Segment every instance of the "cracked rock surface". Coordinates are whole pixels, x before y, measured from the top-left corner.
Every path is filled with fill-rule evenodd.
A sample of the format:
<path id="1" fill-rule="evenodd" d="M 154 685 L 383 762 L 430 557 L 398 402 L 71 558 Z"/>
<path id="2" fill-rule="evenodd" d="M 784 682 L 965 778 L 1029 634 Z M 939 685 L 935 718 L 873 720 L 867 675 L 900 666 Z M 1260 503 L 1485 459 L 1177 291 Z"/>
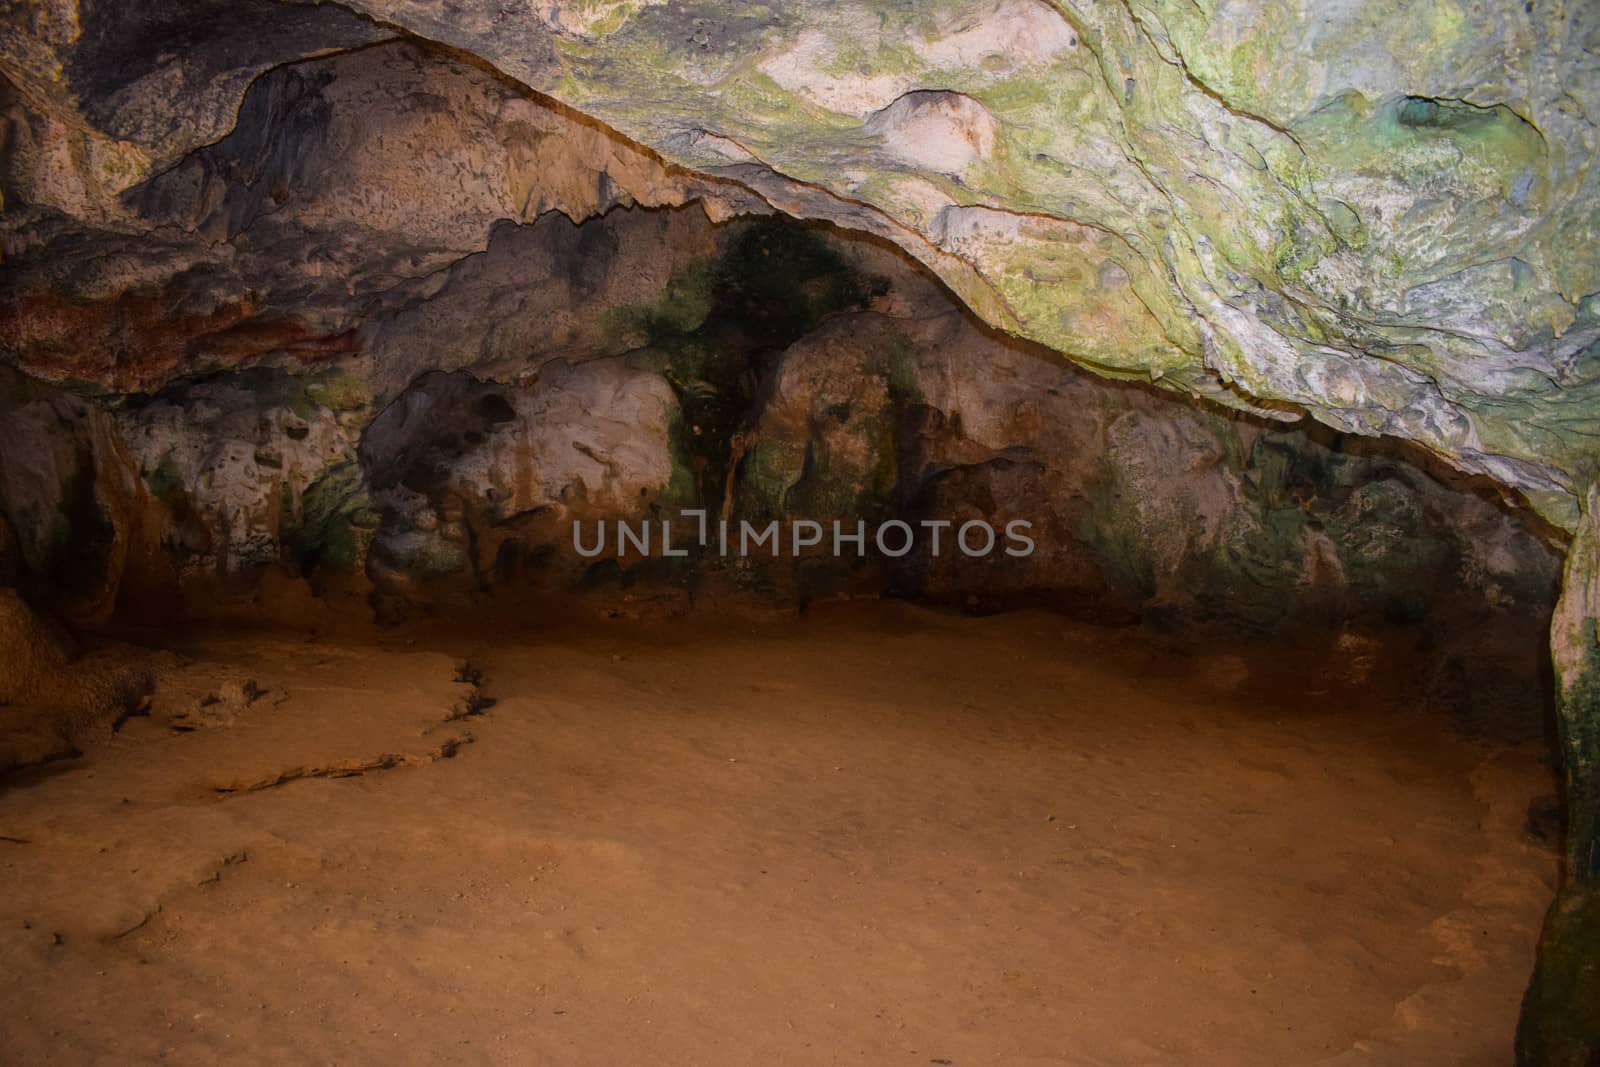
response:
<path id="1" fill-rule="evenodd" d="M 1039 603 L 1095 618 L 1271 628 L 1303 620 L 1416 625 L 1437 636 L 1418 692 L 1469 720 L 1538 702 L 1528 641 L 1552 605 L 1560 537 L 1517 509 L 1505 490 L 1523 482 L 1456 479 L 1421 450 L 1367 449 L 1357 435 L 1282 423 L 1283 405 L 1236 416 L 1237 388 L 1195 405 L 1152 387 L 1199 379 L 1153 293 L 1187 275 L 1134 254 L 1138 226 L 1168 226 L 1160 255 L 1184 248 L 1172 210 L 1138 206 L 1149 189 L 1123 174 L 1115 198 L 1082 196 L 1073 213 L 1051 214 L 973 191 L 1028 163 L 1013 142 L 1023 85 L 1090 61 L 1093 34 L 1050 8 L 1015 2 L 990 10 L 929 9 L 896 71 L 840 73 L 836 35 L 803 25 L 810 11 L 688 22 L 699 62 L 757 79 L 771 105 L 796 92 L 810 101 L 784 119 L 786 151 L 822 143 L 792 123 L 829 112 L 840 152 L 925 199 L 965 193 L 926 216 L 925 234 L 810 175 L 798 182 L 759 162 L 775 146 L 729 128 L 684 140 L 680 150 L 731 152 L 728 165 L 681 167 L 474 58 L 389 29 L 375 37 L 335 8 L 240 7 L 238 20 L 285 20 L 260 68 L 212 24 L 82 6 L 57 35 L 43 14 L 13 37 L 0 239 L 0 576 L 83 626 L 213 615 L 373 613 L 387 623 L 429 612 L 511 610 L 542 594 L 601 598 L 609 612 L 755 598 L 797 607 L 837 595 L 889 593 L 984 611 Z M 628 560 L 614 541 L 593 558 L 575 552 L 573 523 L 658 523 L 696 509 L 737 522 L 1032 522 L 1039 548 L 1031 559 L 974 559 L 926 544 L 904 559 Z M 155 75 L 105 58 L 125 44 L 162 43 L 161 84 L 240 69 L 235 114 L 160 126 Z M 569 13 L 527 36 L 554 49 L 618 47 L 681 9 L 662 6 L 575 28 Z M 1444 159 L 1447 140 L 1501 119 L 1412 103 L 1392 118 Z M 226 790 L 383 763 L 396 753 L 380 748 L 324 764 L 292 760 L 218 782 Z M 80 191 L 103 179 L 96 136 L 145 151 L 92 211 Z M 998 324 L 1138 381 L 1108 382 L 974 320 L 957 298 Z M 1444 285 L 1416 305 L 1486 320 L 1506 309 Z M 1286 330 L 1299 305 L 1257 285 L 1257 309 Z M 40 56 L 82 54 L 81 73 L 39 74 Z M 48 116 L 87 141 L 51 156 Z M 842 7 L 830 15 L 864 46 L 878 39 Z M 1136 80 L 1107 105 L 1126 111 L 1151 90 Z M 1070 322 L 1071 346 L 1026 325 Z M 1018 319 L 1034 298 L 1078 302 Z M 1037 253 L 1000 264 L 994 242 Z M 927 85 L 926 65 L 970 74 Z M 1397 139 L 1372 147 L 1372 166 L 1404 147 Z M 1179 319 L 1195 337 L 1212 328 L 1192 311 Z M 121 110 L 90 107 L 95 94 L 118 94 Z M 1248 237 L 1250 216 L 1235 212 L 1228 234 Z M 1105 132 L 1088 111 L 1071 136 Z M 1362 390 L 1341 368 L 1320 382 Z M 609 69 L 649 75 L 643 57 Z M 1484 215 L 1461 232 L 1487 240 Z M 1198 148 L 1173 133 L 1162 151 Z M 1353 216 L 1323 209 L 1353 235 Z"/>
<path id="2" fill-rule="evenodd" d="M 344 317 L 326 305 L 422 278 L 445 257 L 483 247 L 494 218 L 525 219 L 545 205 L 581 213 L 606 200 L 671 203 L 702 195 L 727 211 L 771 207 L 883 235 L 929 266 L 987 321 L 1106 372 L 1280 416 L 1306 411 L 1347 432 L 1401 436 L 1522 492 L 1548 519 L 1570 529 L 1594 465 L 1598 318 L 1596 114 L 1600 107 L 1600 12 L 1591 4 L 1431 1 L 1410 5 L 1225 2 L 956 0 L 914 4 L 807 0 L 778 7 L 659 0 L 506 6 L 489 0 L 121 4 L 97 0 L 38 0 L 8 5 L 0 71 L 6 79 L 5 254 L 50 243 L 60 290 L 113 304 L 117 322 L 137 326 L 144 307 L 130 292 L 155 289 L 188 315 L 177 339 L 151 327 L 138 336 L 158 372 L 229 354 L 337 349 Z M 449 76 L 415 80 L 397 51 L 358 50 L 334 63 L 388 65 L 388 90 L 352 101 L 365 121 L 387 128 L 389 188 L 361 183 L 337 162 L 338 122 L 322 142 L 276 158 L 244 137 L 219 150 L 219 137 L 262 120 L 315 125 L 320 108 L 340 108 L 303 61 L 397 37 L 449 47 Z M 541 120 L 529 120 L 520 87 L 541 91 L 691 171 L 643 188 L 622 149 L 599 186 L 531 197 L 525 176 L 540 163 Z M 15 358 L 89 380 L 147 380 L 145 373 L 95 366 L 84 339 L 55 339 L 37 295 L 2 338 Z M 219 253 L 197 271 L 177 248 L 199 234 Z M 441 153 L 431 128 L 446 117 L 468 154 Z M 294 289 L 262 285 L 262 272 L 301 274 Z M 315 230 L 314 250 L 284 238 L 285 229 Z"/>
<path id="3" fill-rule="evenodd" d="M 867 590 L 983 610 L 1037 603 L 1099 617 L 1275 630 L 1304 617 L 1343 625 L 1341 652 L 1369 670 L 1384 626 L 1428 635 L 1405 697 L 1471 724 L 1544 706 L 1530 639 L 1550 618 L 1559 550 L 1570 547 L 1552 641 L 1568 812 L 1567 872 L 1520 1040 L 1525 1062 L 1586 1059 L 1600 1043 L 1593 960 L 1600 878 L 1600 552 L 1600 4 L 1554 0 L 930 0 L 821 0 L 735 5 L 715 0 L 12 0 L 0 4 L 0 679 L 5 761 L 59 760 L 169 726 L 162 743 L 202 754 L 222 736 L 257 738 L 171 780 L 206 796 L 201 848 L 170 852 L 178 808 L 150 818 L 151 856 L 62 829 L 67 848 L 105 847 L 131 870 L 167 873 L 100 907 L 64 879 L 99 936 L 143 944 L 171 886 L 227 878 L 256 840 L 219 812 L 449 758 L 471 738 L 471 674 L 433 664 L 402 715 L 354 698 L 336 737 L 279 712 L 300 699 L 255 666 L 221 677 L 178 709 L 143 702 L 150 669 L 64 642 L 10 588 L 82 625 L 233 613 L 327 619 L 353 608 L 388 623 L 553 591 L 605 599 L 613 616 L 756 596 L 798 606 Z M 579 560 L 568 537 L 573 520 L 653 521 L 691 508 L 745 520 L 1033 520 L 1047 549 L 1023 563 L 917 553 L 896 563 L 630 564 L 618 550 Z M 1444 957 L 1482 974 L 1454 927 L 1443 926 Z M 1092 1053 L 1149 1060 L 1150 1048 Z"/>
<path id="4" fill-rule="evenodd" d="M 132 720 L 105 746 L 0 791 L 0 989 L 11 1016 L 0 1037 L 7 1062 L 254 1064 L 263 1062 L 622 1064 L 644 1048 L 672 1063 L 808 1065 L 820 1048 L 846 1044 L 871 1062 L 1220 1062 L 1258 1067 L 1380 1055 L 1397 1063 L 1502 1063 L 1556 858 L 1521 832 L 1530 799 L 1549 787 L 1535 748 L 1470 742 L 1402 694 L 1409 653 L 1388 641 L 1351 657 L 1329 642 L 1179 649 L 1144 632 L 1085 626 L 1038 612 L 977 619 L 887 603 L 834 607 L 757 626 L 730 616 L 619 624 L 561 618 L 532 629 L 460 626 L 309 635 L 303 629 L 195 634 L 179 643 L 188 660 L 163 671 L 150 718 Z M 422 757 L 465 726 L 478 739 L 449 759 L 356 773 L 385 755 Z M 501 701 L 467 723 L 447 708 L 478 684 Z M 955 989 L 928 981 L 964 960 Z M 1239 855 L 1273 855 L 1269 873 Z"/>
<path id="5" fill-rule="evenodd" d="M 476 681 L 463 680 L 462 664 L 440 653 L 376 648 L 358 635 L 317 639 L 214 634 L 173 651 L 142 651 L 134 660 L 149 666 L 156 683 L 141 712 L 90 738 L 80 732 L 71 758 L 11 776 L 1 809 L 6 879 L 14 887 L 0 916 L 9 950 L 116 941 L 142 928 L 162 911 L 231 876 L 255 848 L 281 846 L 282 839 L 232 811 L 238 799 L 301 781 L 401 772 L 450 757 L 474 739 L 468 718 L 486 703 Z M 116 878 L 86 878 L 76 864 L 84 856 Z"/>

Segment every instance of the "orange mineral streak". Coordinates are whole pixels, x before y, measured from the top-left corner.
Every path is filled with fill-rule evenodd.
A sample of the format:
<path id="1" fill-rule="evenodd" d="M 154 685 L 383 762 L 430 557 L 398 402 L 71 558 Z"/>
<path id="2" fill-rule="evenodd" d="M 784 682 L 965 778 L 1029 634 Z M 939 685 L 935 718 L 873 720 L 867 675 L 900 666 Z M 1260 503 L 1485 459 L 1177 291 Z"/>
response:
<path id="1" fill-rule="evenodd" d="M 306 366 L 360 350 L 355 330 L 323 335 L 298 319 L 264 315 L 261 298 L 247 293 L 204 313 L 184 313 L 178 308 L 182 298 L 169 291 L 134 291 L 106 300 L 81 301 L 44 289 L 31 289 L 0 303 L 0 348 L 15 352 L 22 370 L 44 380 L 85 382 L 114 392 L 150 392 L 185 374 L 250 365 L 276 355 Z"/>

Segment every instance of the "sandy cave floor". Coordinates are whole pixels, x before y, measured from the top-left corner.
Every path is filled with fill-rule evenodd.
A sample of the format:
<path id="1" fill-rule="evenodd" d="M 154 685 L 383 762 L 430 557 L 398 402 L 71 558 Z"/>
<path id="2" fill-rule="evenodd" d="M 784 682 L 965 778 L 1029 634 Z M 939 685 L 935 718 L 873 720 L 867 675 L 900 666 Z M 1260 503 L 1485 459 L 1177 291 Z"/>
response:
<path id="1" fill-rule="evenodd" d="M 0 1063 L 639 1064 L 1503 1064 L 1558 858 L 1524 834 L 1529 801 L 1553 789 L 1541 747 L 1471 739 L 1393 695 L 1405 666 L 1382 661 L 1359 687 L 1339 657 L 1265 645 L 1248 656 L 1186 652 L 1139 630 L 1096 628 L 1033 612 L 977 620 L 890 604 L 852 604 L 793 619 L 597 623 L 522 632 L 441 628 L 368 635 L 218 630 L 167 641 L 153 710 L 80 759 L 12 778 L 0 794 Z"/>

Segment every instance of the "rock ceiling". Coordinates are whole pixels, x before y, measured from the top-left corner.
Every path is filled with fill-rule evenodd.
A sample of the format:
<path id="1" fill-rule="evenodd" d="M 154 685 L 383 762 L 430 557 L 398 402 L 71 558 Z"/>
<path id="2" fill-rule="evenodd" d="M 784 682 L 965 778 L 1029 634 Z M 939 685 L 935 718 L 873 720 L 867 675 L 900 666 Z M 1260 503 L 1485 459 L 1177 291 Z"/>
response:
<path id="1" fill-rule="evenodd" d="M 3 249 L 27 267 L 6 281 L 0 352 L 35 373 L 129 390 L 181 371 L 190 348 L 168 344 L 156 368 L 120 366 L 91 353 L 97 334 L 61 326 L 69 306 L 39 307 L 41 291 L 77 302 L 119 300 L 118 317 L 189 315 L 180 333 L 254 320 L 261 305 L 297 306 L 295 330 L 252 337 L 253 353 L 309 344 L 362 346 L 361 326 L 339 304 L 409 284 L 488 245 L 490 226 L 556 208 L 578 218 L 619 202 L 666 204 L 698 199 L 720 214 L 775 209 L 881 235 L 924 262 L 985 320 L 1094 368 L 1286 420 L 1307 413 L 1344 431 L 1404 437 L 1519 491 L 1548 519 L 1572 528 L 1600 440 L 1600 166 L 1600 7 L 1586 3 L 1197 0 L 1049 3 L 1033 0 L 797 0 L 782 5 L 589 0 L 352 0 L 342 5 L 246 0 L 41 0 L 0 6 L 5 121 Z M 413 137 L 381 166 L 340 173 L 334 151 L 311 170 L 249 141 L 252 128 L 316 123 L 324 88 L 281 76 L 303 60 L 343 52 L 390 68 L 365 81 L 372 122 L 404 106 Z M 586 132 L 586 166 L 607 176 L 598 189 L 540 156 L 553 116 Z M 312 265 L 285 232 L 318 224 L 317 210 L 361 223 L 360 234 Z M 447 49 L 450 77 L 377 59 L 360 51 L 399 36 Z M 187 305 L 137 312 L 126 296 L 182 277 Z M 279 186 L 315 177 L 318 203 L 274 221 Z M 210 256 L 206 286 L 195 286 L 195 242 L 236 247 Z M 529 88 L 573 111 L 530 105 Z"/>

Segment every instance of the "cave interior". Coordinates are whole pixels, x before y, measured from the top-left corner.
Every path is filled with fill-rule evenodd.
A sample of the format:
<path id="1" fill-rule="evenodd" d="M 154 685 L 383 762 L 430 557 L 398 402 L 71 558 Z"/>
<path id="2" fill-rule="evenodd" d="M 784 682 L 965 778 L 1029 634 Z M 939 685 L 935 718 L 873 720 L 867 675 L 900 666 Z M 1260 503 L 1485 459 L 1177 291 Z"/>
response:
<path id="1" fill-rule="evenodd" d="M 1600 1061 L 1600 541 L 1595 526 L 1600 403 L 1599 16 L 1585 5 L 1431 4 L 1432 24 L 1361 0 L 1334 31 L 1261 4 L 962 2 L 580 3 L 25 0 L 0 15 L 0 969 L 5 1063 L 1592 1064 Z"/>

